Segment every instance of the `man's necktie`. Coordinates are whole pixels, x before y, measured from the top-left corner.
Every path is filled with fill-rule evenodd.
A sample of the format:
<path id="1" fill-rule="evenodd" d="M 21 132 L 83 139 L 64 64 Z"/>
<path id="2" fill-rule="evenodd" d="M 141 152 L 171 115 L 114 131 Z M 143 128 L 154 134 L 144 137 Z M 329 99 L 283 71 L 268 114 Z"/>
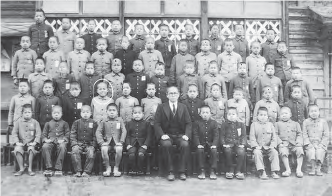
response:
<path id="1" fill-rule="evenodd" d="M 175 105 L 176 104 L 173 104 L 173 108 L 172 111 L 174 117 L 176 112 Z"/>

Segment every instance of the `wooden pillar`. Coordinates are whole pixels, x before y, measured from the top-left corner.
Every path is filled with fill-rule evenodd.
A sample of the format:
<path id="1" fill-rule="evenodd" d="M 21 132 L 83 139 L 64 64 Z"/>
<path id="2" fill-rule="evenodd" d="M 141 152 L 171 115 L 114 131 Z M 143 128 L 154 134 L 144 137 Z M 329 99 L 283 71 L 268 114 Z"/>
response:
<path id="1" fill-rule="evenodd" d="M 42 9 L 43 5 L 43 1 L 42 0 L 38 0 L 37 2 L 36 0 L 36 9 Z"/>
<path id="2" fill-rule="evenodd" d="M 208 1 L 201 1 L 201 24 L 200 31 L 201 37 L 200 35 L 201 39 L 209 38 L 208 37 L 209 26 L 208 19 Z"/>
<path id="3" fill-rule="evenodd" d="M 283 14 L 282 17 L 283 17 L 282 20 L 283 21 L 282 28 L 283 29 L 282 34 L 282 40 L 286 41 L 286 43 L 289 47 L 289 2 L 285 0 L 283 0 L 282 5 Z"/>
<path id="4" fill-rule="evenodd" d="M 125 29 L 124 31 L 125 26 L 124 13 L 125 6 L 125 2 L 123 1 L 119 1 L 119 20 L 122 26 L 121 30 L 121 34 L 125 35 L 123 34 L 125 34 Z"/>

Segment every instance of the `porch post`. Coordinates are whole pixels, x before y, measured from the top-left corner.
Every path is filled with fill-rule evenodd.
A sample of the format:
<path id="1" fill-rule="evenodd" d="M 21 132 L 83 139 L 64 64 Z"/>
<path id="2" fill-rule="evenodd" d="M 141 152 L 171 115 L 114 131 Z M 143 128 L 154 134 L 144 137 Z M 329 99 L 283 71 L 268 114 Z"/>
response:
<path id="1" fill-rule="evenodd" d="M 201 38 L 202 39 L 208 38 L 209 27 L 208 20 L 208 1 L 201 1 L 201 26 L 200 30 Z"/>

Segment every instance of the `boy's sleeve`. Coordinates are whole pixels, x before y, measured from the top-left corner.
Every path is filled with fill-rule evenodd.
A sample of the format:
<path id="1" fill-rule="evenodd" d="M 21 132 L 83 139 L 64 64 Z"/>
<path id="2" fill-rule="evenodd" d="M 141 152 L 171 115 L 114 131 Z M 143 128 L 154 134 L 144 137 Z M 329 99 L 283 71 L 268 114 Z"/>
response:
<path id="1" fill-rule="evenodd" d="M 37 53 L 33 50 L 32 51 L 32 58 L 34 65 L 35 65 L 37 57 L 38 57 Z"/>
<path id="2" fill-rule="evenodd" d="M 46 139 L 48 139 L 48 134 L 50 127 L 49 126 L 49 122 L 46 122 L 46 123 L 43 130 L 42 135 L 42 143 L 45 142 Z"/>
<path id="3" fill-rule="evenodd" d="M 255 127 L 255 123 L 252 123 L 250 129 L 250 137 L 249 135 L 250 139 L 250 144 L 251 148 L 254 148 L 259 146 L 259 145 L 256 139 L 256 135 L 255 131 L 256 133 Z"/>
<path id="4" fill-rule="evenodd" d="M 96 149 L 97 146 L 96 133 L 96 132 L 98 125 L 97 121 L 96 123 L 95 121 L 93 124 L 93 145 Z"/>
<path id="5" fill-rule="evenodd" d="M 304 142 L 303 141 L 303 135 L 300 124 L 298 122 L 294 122 L 296 123 L 296 146 L 300 146 L 302 147 Z"/>
<path id="6" fill-rule="evenodd" d="M 138 56 L 138 60 L 139 59 L 143 61 L 143 57 L 141 53 L 141 51 Z"/>
<path id="7" fill-rule="evenodd" d="M 129 124 L 128 122 L 125 126 L 127 131 L 127 136 L 125 140 L 125 144 L 128 145 L 132 144 L 130 142 L 130 136 L 131 138 L 130 133 L 130 129 Z"/>
<path id="8" fill-rule="evenodd" d="M 161 53 L 159 52 L 161 51 L 158 51 L 157 56 L 159 61 L 163 63 L 164 63 L 164 60 Z"/>
<path id="9" fill-rule="evenodd" d="M 104 143 L 103 133 L 104 127 L 104 123 L 102 122 L 101 121 L 98 125 L 96 132 L 96 139 L 98 144 L 101 145 Z"/>
<path id="10" fill-rule="evenodd" d="M 12 138 L 11 136 L 12 140 L 12 144 L 14 144 L 20 141 L 19 138 L 19 126 L 18 122 L 19 121 L 15 122 L 15 126 L 13 127 L 12 134 Z"/>
<path id="11" fill-rule="evenodd" d="M 36 100 L 35 113 L 35 119 L 39 122 L 40 111 L 41 107 L 39 99 Z"/>
<path id="12" fill-rule="evenodd" d="M 323 144 L 324 149 L 328 149 L 327 148 L 329 141 L 329 137 L 328 132 L 329 128 L 326 120 L 323 120 L 322 125 L 323 123 L 322 129 L 323 127 L 322 133 L 323 131 L 322 135 L 322 139 L 320 143 L 322 146 Z"/>
<path id="13" fill-rule="evenodd" d="M 290 98 L 291 85 L 291 81 L 288 81 L 285 86 L 284 95 L 284 103 L 288 102 L 288 101 Z"/>
<path id="14" fill-rule="evenodd" d="M 68 58 L 67 62 L 68 66 L 69 74 L 73 74 L 72 67 L 72 52 L 69 52 L 68 54 Z"/>
<path id="15" fill-rule="evenodd" d="M 257 121 L 257 117 L 258 109 L 260 106 L 260 102 L 257 102 L 254 109 L 253 114 L 253 122 L 256 122 Z"/>
<path id="16" fill-rule="evenodd" d="M 182 83 L 182 75 L 177 79 L 176 83 L 177 81 L 177 86 L 179 90 L 180 94 L 180 98 L 182 95 L 182 91 L 181 87 Z"/>
<path id="17" fill-rule="evenodd" d="M 248 104 L 249 103 L 245 102 L 246 103 L 245 108 L 245 124 L 246 122 L 245 126 L 249 126 L 250 122 L 250 117 L 251 117 L 250 113 L 250 109 Z"/>
<path id="18" fill-rule="evenodd" d="M 50 37 L 54 36 L 54 33 L 52 27 L 48 25 L 48 31 L 47 29 L 48 33 L 48 37 Z"/>
<path id="19" fill-rule="evenodd" d="M 310 143 L 307 127 L 307 122 L 309 121 L 305 120 L 304 120 L 303 124 L 302 128 L 303 126 L 303 135 L 302 133 L 303 137 L 303 145 L 305 146 L 311 144 L 311 141 Z"/>
<path id="20" fill-rule="evenodd" d="M 65 130 L 64 140 L 67 142 L 71 141 L 69 140 L 70 136 L 70 130 L 69 125 L 66 121 L 64 124 L 64 130 L 65 128 L 64 132 Z"/>
<path id="21" fill-rule="evenodd" d="M 31 101 L 32 111 L 32 118 L 35 118 L 35 112 L 36 100 L 33 96 Z"/>
<path id="22" fill-rule="evenodd" d="M 270 126 L 272 130 L 272 137 L 270 147 L 276 148 L 278 143 L 278 136 L 276 134 L 274 126 L 273 126 L 271 122 L 271 126 Z"/>
<path id="23" fill-rule="evenodd" d="M 261 98 L 261 90 L 262 88 L 261 79 L 259 79 L 257 80 L 256 93 L 255 91 L 256 94 L 255 99 L 256 97 L 255 102 L 256 104 Z"/>
<path id="24" fill-rule="evenodd" d="M 72 126 L 70 133 L 70 137 L 71 147 L 72 147 L 76 145 L 77 145 L 77 135 L 78 125 L 78 121 L 75 121 Z"/>
<path id="25" fill-rule="evenodd" d="M 249 56 L 247 56 L 246 59 L 245 64 L 246 62 L 247 68 L 247 73 L 250 73 L 249 72 Z M 248 75 L 249 75 L 250 74 L 248 74 Z"/>
<path id="26" fill-rule="evenodd" d="M 11 75 L 13 78 L 17 78 L 17 66 L 19 59 L 19 57 L 17 53 L 19 52 L 15 52 L 13 59 L 12 66 Z"/>
<path id="27" fill-rule="evenodd" d="M 149 146 L 151 142 L 152 136 L 152 131 L 151 124 L 147 122 L 146 124 L 147 126 L 147 139 L 146 137 L 145 141 L 143 145 Z"/>
<path id="28" fill-rule="evenodd" d="M 229 84 L 229 88 L 228 95 L 229 99 L 232 99 L 233 97 L 234 82 L 235 79 L 234 78 L 230 80 Z"/>
<path id="29" fill-rule="evenodd" d="M 214 136 L 213 140 L 212 145 L 218 147 L 219 145 L 219 131 L 218 124 L 215 122 L 212 127 L 212 129 Z"/>
<path id="30" fill-rule="evenodd" d="M 30 38 L 31 41 L 32 39 L 32 33 L 31 26 L 29 26 L 28 31 L 28 35 Z"/>
<path id="31" fill-rule="evenodd" d="M 162 111 L 162 105 L 160 105 L 162 104 L 158 105 L 155 115 L 154 129 L 155 131 L 156 138 L 158 139 L 162 138 L 160 137 L 165 134 L 161 126 L 161 124 L 162 120 L 163 120 L 161 115 Z"/>
<path id="32" fill-rule="evenodd" d="M 176 57 L 175 55 L 172 59 L 170 71 L 170 83 L 172 84 L 176 84 L 176 75 L 175 77 L 176 73 Z"/>
<path id="33" fill-rule="evenodd" d="M 306 89 L 308 94 L 309 100 L 309 104 L 314 104 L 315 100 L 315 98 L 313 90 L 308 82 L 306 82 Z"/>
<path id="34" fill-rule="evenodd" d="M 279 130 L 279 123 L 277 123 L 279 122 L 275 123 L 275 132 L 277 136 L 277 145 L 282 144 L 282 141 L 279 136 L 280 135 Z"/>
<path id="35" fill-rule="evenodd" d="M 247 40 L 246 43 L 246 56 L 247 58 L 250 54 L 250 50 L 249 45 Z"/>
<path id="36" fill-rule="evenodd" d="M 229 96 L 228 95 L 226 86 L 225 81 L 221 75 L 222 79 L 221 77 L 220 80 L 222 91 L 222 95 L 224 99 L 228 100 L 229 98 L 228 99 Z"/>
<path id="37" fill-rule="evenodd" d="M 278 99 L 279 99 L 278 102 L 279 100 L 278 104 L 281 106 L 283 106 L 284 101 L 283 92 L 283 87 L 280 79 L 279 82 L 280 80 L 279 84 Z"/>
<path id="38" fill-rule="evenodd" d="M 198 124 L 199 123 L 195 122 L 191 125 L 193 125 L 193 142 L 195 149 L 199 144 L 200 146 L 199 137 L 198 128 Z"/>
<path id="39" fill-rule="evenodd" d="M 35 121 L 36 127 L 36 131 L 35 138 L 34 142 L 39 143 L 37 144 L 41 143 L 41 129 L 40 125 L 38 121 Z"/>
<path id="40" fill-rule="evenodd" d="M 173 57 L 177 54 L 175 45 L 173 41 L 172 42 L 171 47 L 172 57 Z"/>
<path id="41" fill-rule="evenodd" d="M 254 90 L 253 80 L 250 78 L 249 81 L 249 94 L 251 103 L 248 104 L 254 104 L 256 99 L 256 95 L 255 97 L 256 94 Z"/>
<path id="42" fill-rule="evenodd" d="M 247 139 L 246 132 L 246 128 L 244 123 L 241 123 L 241 132 L 240 143 L 245 146 L 247 145 Z"/>
<path id="43" fill-rule="evenodd" d="M 218 55 L 217 58 L 218 69 L 221 71 L 222 61 L 222 57 L 221 56 L 222 52 L 221 54 Z"/>
<path id="44" fill-rule="evenodd" d="M 8 125 L 11 126 L 13 125 L 13 121 L 15 108 L 15 97 L 12 97 L 9 105 L 8 120 Z"/>
<path id="45" fill-rule="evenodd" d="M 184 121 L 185 125 L 185 134 L 190 140 L 192 137 L 192 124 L 190 115 L 186 106 L 184 104 L 184 119 L 185 123 Z"/>
<path id="46" fill-rule="evenodd" d="M 221 145 L 226 145 L 225 140 L 225 132 L 226 130 L 225 123 L 226 122 L 222 123 L 220 128 L 219 131 L 220 145 L 223 146 Z"/>
<path id="47" fill-rule="evenodd" d="M 122 133 L 121 134 L 120 142 L 125 143 L 125 140 L 127 135 L 127 131 L 123 120 L 121 118 L 121 121 L 120 121 Z"/>
<path id="48" fill-rule="evenodd" d="M 201 92 L 199 94 L 201 95 L 199 97 L 203 100 L 204 99 L 206 95 L 205 96 L 206 89 L 205 91 L 206 87 L 206 80 L 204 76 L 202 76 L 200 80 L 200 82 Z"/>

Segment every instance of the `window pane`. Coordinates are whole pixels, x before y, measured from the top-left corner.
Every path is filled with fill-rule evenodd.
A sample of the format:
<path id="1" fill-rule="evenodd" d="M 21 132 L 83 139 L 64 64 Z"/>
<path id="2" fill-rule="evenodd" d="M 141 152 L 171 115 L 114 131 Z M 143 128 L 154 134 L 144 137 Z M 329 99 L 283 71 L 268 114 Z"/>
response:
<path id="1" fill-rule="evenodd" d="M 224 17 L 230 18 L 233 17 L 244 17 L 242 16 L 243 12 L 243 2 L 241 1 L 209 1 L 208 4 L 208 15 L 214 17 L 219 17 L 217 18 Z"/>
<path id="2" fill-rule="evenodd" d="M 46 13 L 79 13 L 79 0 L 64 0 L 50 1 L 44 0 L 43 3 L 43 9 L 45 12 Z"/>
<path id="3" fill-rule="evenodd" d="M 246 1 L 245 4 L 245 11 L 244 15 L 247 17 L 255 18 L 260 17 L 279 18 L 281 18 L 281 2 L 279 1 Z"/>
<path id="4" fill-rule="evenodd" d="M 92 13 L 115 14 L 119 14 L 119 2 L 114 0 L 99 0 L 95 1 L 89 0 L 84 0 L 83 5 L 83 13 Z"/>
<path id="5" fill-rule="evenodd" d="M 160 14 L 160 1 L 158 0 L 145 1 L 147 0 L 143 1 L 125 1 L 125 13 L 128 14 L 146 14 L 144 15 L 153 14 Z"/>
<path id="6" fill-rule="evenodd" d="M 201 2 L 196 0 L 191 0 L 193 1 L 165 1 L 165 14 L 198 14 L 198 16 L 201 12 Z"/>

